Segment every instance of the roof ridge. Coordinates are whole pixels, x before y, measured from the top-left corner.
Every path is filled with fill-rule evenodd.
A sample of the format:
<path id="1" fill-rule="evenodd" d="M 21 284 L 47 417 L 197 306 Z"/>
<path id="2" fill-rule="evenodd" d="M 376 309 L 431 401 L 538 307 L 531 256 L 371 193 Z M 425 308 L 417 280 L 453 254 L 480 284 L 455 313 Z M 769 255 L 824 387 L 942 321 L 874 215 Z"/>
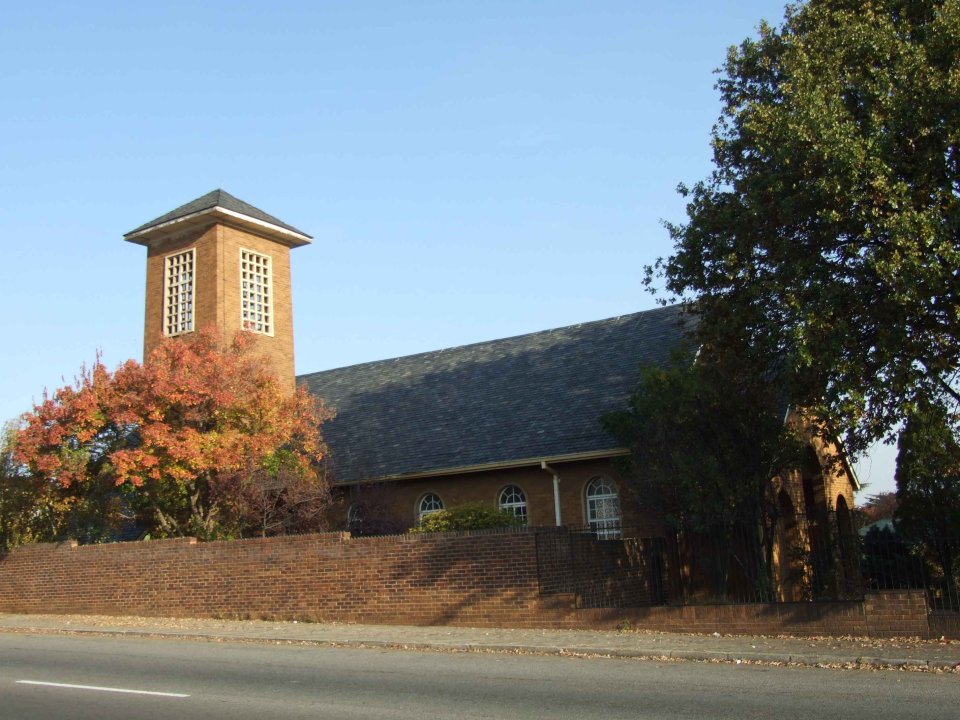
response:
<path id="1" fill-rule="evenodd" d="M 605 324 L 615 325 L 622 320 L 636 320 L 641 316 L 671 310 L 683 310 L 683 304 L 673 304 L 602 319 L 551 328 L 543 330 L 480 341 L 393 357 L 356 363 L 297 375 L 297 379 L 304 379 L 314 376 L 346 369 L 393 363 L 402 360 L 408 360 L 433 355 L 435 356 L 455 351 L 541 335 L 546 335 L 572 329 L 577 329 Z"/>
<path id="2" fill-rule="evenodd" d="M 291 231 L 309 238 L 306 233 L 253 205 L 240 199 L 221 188 L 215 189 L 175 208 L 126 233 L 125 238 L 168 222 L 216 208 L 220 208 L 235 213 Z"/>
<path id="3" fill-rule="evenodd" d="M 664 366 L 684 335 L 683 305 L 675 305 L 493 340 L 307 374 L 296 378 L 299 385 L 337 410 L 337 417 L 324 425 L 323 432 L 333 460 L 335 482 L 346 482 L 429 473 L 439 475 L 443 469 L 503 466 L 532 458 L 609 456 L 616 444 L 598 420 L 607 413 L 628 406 L 630 392 L 639 378 L 641 362 Z"/>

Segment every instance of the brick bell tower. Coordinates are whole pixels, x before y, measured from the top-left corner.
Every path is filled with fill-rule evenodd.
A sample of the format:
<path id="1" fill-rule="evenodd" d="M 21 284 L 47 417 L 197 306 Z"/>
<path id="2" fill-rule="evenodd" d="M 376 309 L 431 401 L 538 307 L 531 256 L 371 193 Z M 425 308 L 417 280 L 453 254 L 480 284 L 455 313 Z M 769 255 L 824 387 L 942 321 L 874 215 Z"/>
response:
<path id="1" fill-rule="evenodd" d="M 290 265 L 290 249 L 311 243 L 310 236 L 221 190 L 215 190 L 175 209 L 125 234 L 124 240 L 147 247 L 146 300 L 144 339 L 144 360 L 163 338 L 183 335 L 214 324 L 228 340 L 242 329 L 255 333 L 257 344 L 283 384 L 293 393 L 295 383 Z"/>

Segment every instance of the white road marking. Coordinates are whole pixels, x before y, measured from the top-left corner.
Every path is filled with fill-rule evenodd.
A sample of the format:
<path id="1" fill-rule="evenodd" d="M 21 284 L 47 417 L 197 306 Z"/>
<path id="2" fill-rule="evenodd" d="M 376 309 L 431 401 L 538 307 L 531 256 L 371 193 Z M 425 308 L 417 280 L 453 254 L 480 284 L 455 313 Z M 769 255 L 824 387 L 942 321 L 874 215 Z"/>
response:
<path id="1" fill-rule="evenodd" d="M 130 694 L 167 697 L 178 698 L 186 698 L 191 697 L 187 694 L 162 692 L 106 687 L 71 684 L 24 680 L 18 680 L 15 684 L 20 684 L 52 687 L 74 689 L 108 692 Z"/>

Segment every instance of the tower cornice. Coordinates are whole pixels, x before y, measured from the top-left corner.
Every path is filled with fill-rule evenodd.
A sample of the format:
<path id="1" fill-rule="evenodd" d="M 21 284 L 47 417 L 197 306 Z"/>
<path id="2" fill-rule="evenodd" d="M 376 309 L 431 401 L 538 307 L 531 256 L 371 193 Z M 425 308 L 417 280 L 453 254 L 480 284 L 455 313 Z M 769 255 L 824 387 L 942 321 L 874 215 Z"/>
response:
<path id="1" fill-rule="evenodd" d="M 173 236 L 182 234 L 196 228 L 216 223 L 232 225 L 292 248 L 309 244 L 312 240 L 311 236 L 247 203 L 238 199 L 226 192 L 218 189 L 179 207 L 125 234 L 126 241 L 145 246 L 153 246 Z"/>

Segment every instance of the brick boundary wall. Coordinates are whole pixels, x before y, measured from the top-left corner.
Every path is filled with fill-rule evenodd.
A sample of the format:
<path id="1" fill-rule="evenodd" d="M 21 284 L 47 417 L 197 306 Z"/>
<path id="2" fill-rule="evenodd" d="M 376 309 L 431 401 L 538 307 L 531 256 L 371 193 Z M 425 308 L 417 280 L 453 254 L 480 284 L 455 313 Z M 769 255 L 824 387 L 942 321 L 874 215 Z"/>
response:
<path id="1" fill-rule="evenodd" d="M 608 608 L 585 607 L 581 593 L 566 591 L 582 582 L 582 577 L 558 583 L 559 566 L 551 566 L 549 587 L 542 594 L 538 569 L 537 530 L 354 538 L 345 532 L 235 541 L 200 543 L 191 538 L 101 545 L 41 544 L 16 548 L 0 560 L 0 612 L 284 619 L 392 624 L 565 628 L 613 628 L 625 626 L 662 631 L 817 635 L 930 636 L 931 627 L 923 591 L 892 591 L 868 595 L 864 602 L 837 602 Z M 604 578 L 606 595 L 629 598 L 635 590 L 636 572 L 627 567 Z M 958 624 L 945 621 L 936 623 L 936 636 L 958 637 Z M 629 554 L 610 553 L 604 563 L 629 562 Z M 617 577 L 635 585 L 617 589 Z"/>
<path id="2" fill-rule="evenodd" d="M 879 637 L 896 636 L 913 636 L 930 637 L 930 624 L 925 591 L 911 590 L 891 590 L 880 593 L 868 593 L 864 601 L 865 615 L 867 623 L 867 635 Z"/>
<path id="3" fill-rule="evenodd" d="M 12 551 L 0 564 L 0 611 L 163 616 L 200 616 L 382 623 L 487 625 L 534 624 L 541 606 L 538 591 L 533 533 L 434 536 L 418 535 L 352 539 L 347 532 L 247 540 L 199 543 L 191 538 L 75 547 L 70 544 L 25 546 Z"/>
<path id="4" fill-rule="evenodd" d="M 925 607 L 921 615 L 904 615 L 907 620 L 902 627 L 890 626 L 880 628 L 871 623 L 866 609 L 868 602 L 855 601 L 712 605 L 695 605 L 678 607 L 664 606 L 643 608 L 595 609 L 577 611 L 586 627 L 624 627 L 672 632 L 712 633 L 755 635 L 841 636 L 898 637 L 930 637 Z"/>

